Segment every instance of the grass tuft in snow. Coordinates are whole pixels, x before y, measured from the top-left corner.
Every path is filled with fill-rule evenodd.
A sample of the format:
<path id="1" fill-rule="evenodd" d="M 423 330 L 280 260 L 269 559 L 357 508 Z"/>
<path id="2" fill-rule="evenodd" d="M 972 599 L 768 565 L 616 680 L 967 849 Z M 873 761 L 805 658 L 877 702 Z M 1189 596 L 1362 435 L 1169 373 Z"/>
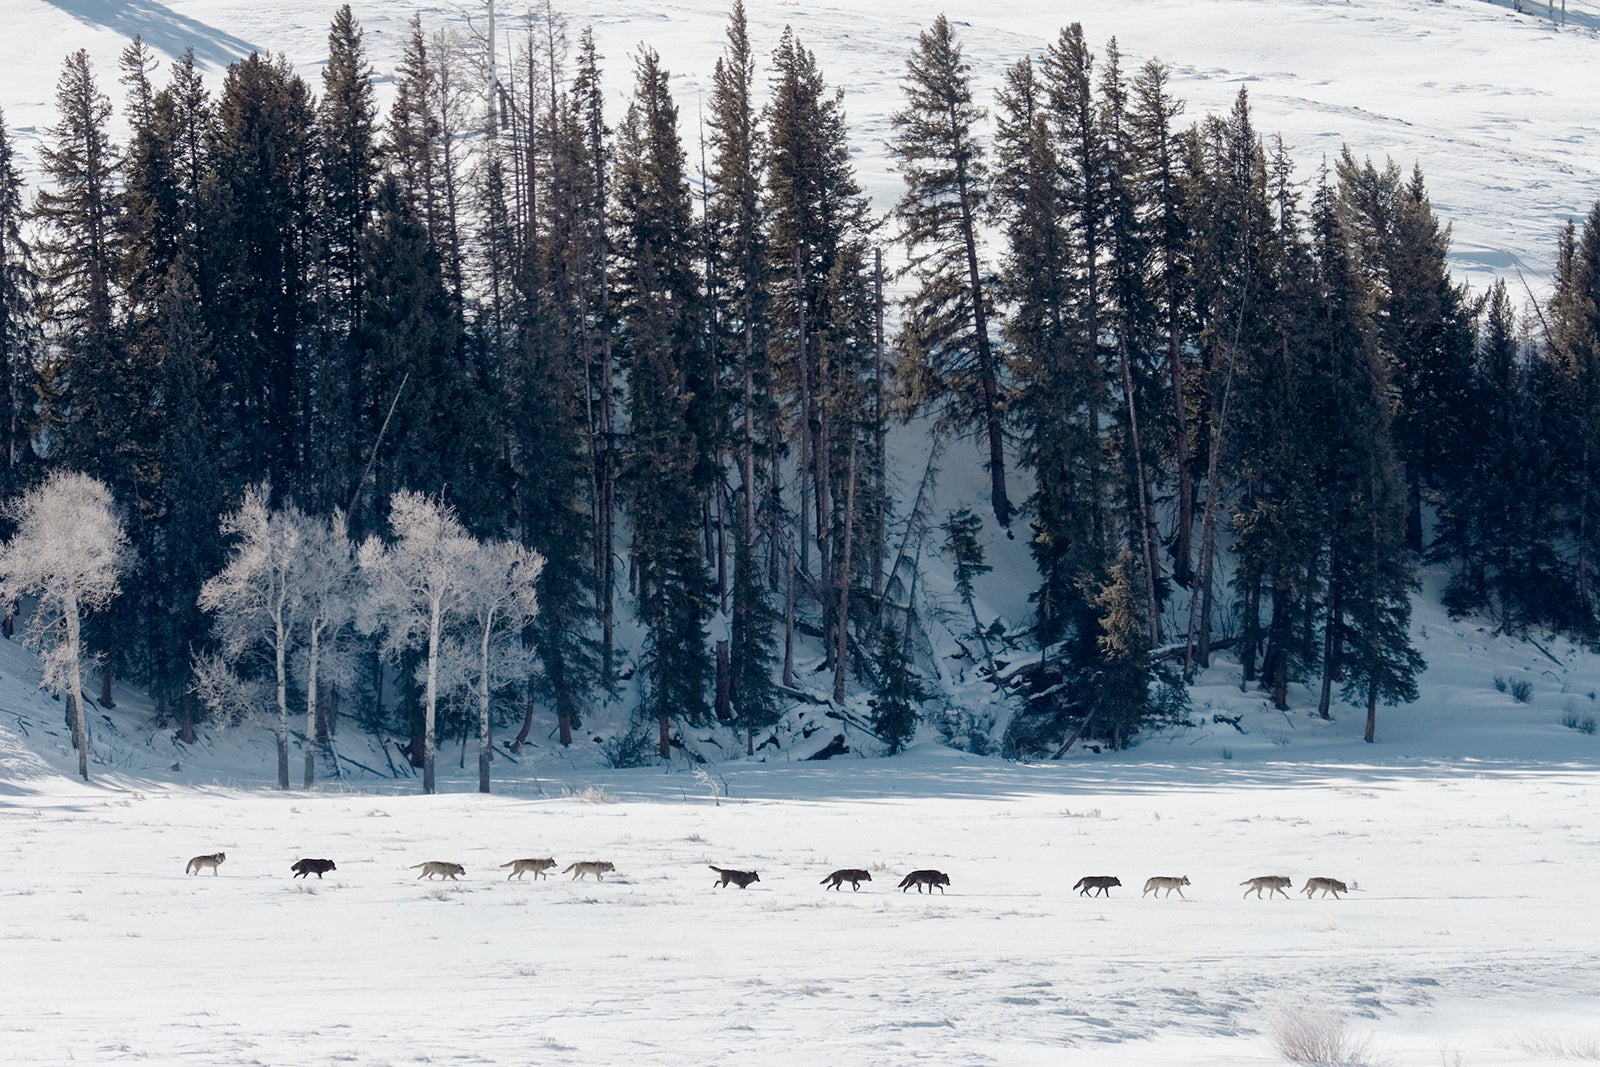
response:
<path id="1" fill-rule="evenodd" d="M 563 796 L 567 798 L 595 804 L 614 804 L 618 802 L 617 798 L 600 786 L 590 786 L 579 790 L 574 790 L 569 787 L 563 787 Z"/>
<path id="2" fill-rule="evenodd" d="M 1328 1008 L 1295 1006 L 1282 1008 L 1269 1023 L 1268 1032 L 1276 1051 L 1286 1062 L 1314 1067 L 1381 1067 L 1383 1061 L 1374 1059 L 1370 1051 L 1370 1036 L 1351 1034 L 1344 1016 Z"/>
<path id="3" fill-rule="evenodd" d="M 1510 681 L 1510 693 L 1515 702 L 1526 704 L 1531 701 L 1533 686 L 1530 680 L 1524 678 Z"/>
<path id="4" fill-rule="evenodd" d="M 1575 1037 L 1547 1033 L 1524 1035 L 1515 1039 L 1511 1046 L 1525 1054 L 1545 1059 L 1573 1061 L 1600 1061 L 1600 1039 L 1586 1036 Z"/>
<path id="5" fill-rule="evenodd" d="M 1565 727 L 1589 735 L 1595 735 L 1599 726 L 1595 715 L 1580 715 L 1577 704 L 1571 700 L 1567 700 L 1561 723 Z"/>

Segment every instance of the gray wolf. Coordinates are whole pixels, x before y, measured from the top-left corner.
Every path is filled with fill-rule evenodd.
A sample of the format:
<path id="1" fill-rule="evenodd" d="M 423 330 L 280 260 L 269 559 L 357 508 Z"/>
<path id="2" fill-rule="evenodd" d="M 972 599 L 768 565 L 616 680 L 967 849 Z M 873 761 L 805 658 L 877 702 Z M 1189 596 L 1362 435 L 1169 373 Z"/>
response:
<path id="1" fill-rule="evenodd" d="M 927 890 L 931 895 L 932 888 L 939 887 L 942 895 L 945 891 L 945 887 L 951 884 L 949 876 L 941 871 L 929 869 L 911 871 L 898 885 L 904 893 L 912 884 L 918 888 L 919 894 L 924 891 L 923 887 L 928 886 Z"/>
<path id="2" fill-rule="evenodd" d="M 1308 879 L 1302 891 L 1309 899 L 1315 891 L 1321 890 L 1324 899 L 1330 892 L 1338 899 L 1341 893 L 1349 892 L 1348 885 L 1336 879 L 1325 877 L 1313 877 Z"/>
<path id="3" fill-rule="evenodd" d="M 603 881 L 603 873 L 615 870 L 614 864 L 609 861 L 579 861 L 570 865 L 560 873 L 576 872 L 573 876 L 574 880 L 579 880 L 588 874 L 593 874 L 598 881 Z"/>
<path id="4" fill-rule="evenodd" d="M 720 868 L 714 865 L 707 865 L 720 876 L 718 881 L 714 883 L 714 888 L 724 887 L 730 883 L 737 885 L 741 889 L 746 889 L 750 883 L 760 881 L 758 873 L 754 871 L 744 871 Z"/>
<path id="5" fill-rule="evenodd" d="M 872 880 L 869 872 L 861 869 L 842 869 L 833 872 L 822 880 L 819 884 L 827 884 L 831 882 L 830 889 L 839 890 L 843 881 L 851 881 L 853 891 L 858 891 L 860 882 Z"/>
<path id="6" fill-rule="evenodd" d="M 324 873 L 336 870 L 334 861 L 317 858 L 303 858 L 294 863 L 291 868 L 295 873 L 293 877 L 302 877 L 314 873 L 321 879 Z"/>
<path id="7" fill-rule="evenodd" d="M 1114 876 L 1083 876 L 1072 888 L 1080 890 L 1080 895 L 1091 895 L 1091 890 L 1099 891 L 1094 895 L 1109 896 L 1109 888 L 1122 886 L 1120 879 Z"/>
<path id="8" fill-rule="evenodd" d="M 1268 891 L 1268 895 L 1274 892 L 1288 899 L 1288 895 L 1284 890 L 1292 885 L 1291 878 L 1284 876 L 1273 875 L 1253 877 L 1239 884 L 1249 887 L 1243 896 L 1248 896 L 1252 889 L 1260 899 L 1264 890 Z"/>
<path id="9" fill-rule="evenodd" d="M 200 873 L 204 869 L 208 867 L 213 871 L 213 875 L 217 876 L 219 865 L 226 860 L 225 852 L 193 857 L 186 866 L 186 873 L 191 875 Z"/>
<path id="10" fill-rule="evenodd" d="M 421 864 L 413 865 L 410 869 L 422 869 L 423 873 L 419 875 L 419 879 L 426 877 L 430 879 L 437 877 L 447 877 L 451 880 L 456 880 L 459 875 L 464 875 L 465 871 L 463 866 L 459 864 L 445 861 L 427 861 Z"/>
<path id="11" fill-rule="evenodd" d="M 556 866 L 556 861 L 552 858 L 522 858 L 500 865 L 502 869 L 509 867 L 513 869 L 507 880 L 515 877 L 520 880 L 525 872 L 531 871 L 538 878 L 548 878 L 547 872 Z"/>
<path id="12" fill-rule="evenodd" d="M 1165 896 L 1170 896 L 1172 891 L 1176 890 L 1181 898 L 1186 899 L 1180 888 L 1191 884 L 1187 876 L 1176 877 L 1156 876 L 1148 879 L 1144 886 L 1144 891 L 1142 895 L 1147 895 L 1154 891 L 1165 890 Z"/>

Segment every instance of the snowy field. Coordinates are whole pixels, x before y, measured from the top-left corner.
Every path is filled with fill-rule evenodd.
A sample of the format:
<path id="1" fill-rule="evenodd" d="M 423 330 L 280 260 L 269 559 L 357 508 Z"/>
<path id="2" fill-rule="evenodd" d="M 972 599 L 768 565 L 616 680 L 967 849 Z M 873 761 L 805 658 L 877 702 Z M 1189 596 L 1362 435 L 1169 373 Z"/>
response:
<path id="1" fill-rule="evenodd" d="M 1600 867 L 1600 739 L 1560 724 L 1566 714 L 1594 715 L 1600 659 L 1557 641 L 1542 651 L 1445 618 L 1422 603 L 1416 633 L 1431 665 L 1418 706 L 1383 712 L 1376 746 L 1360 743 L 1360 716 L 1343 708 L 1331 724 L 1308 715 L 1309 693 L 1284 715 L 1237 691 L 1235 666 L 1221 659 L 1194 694 L 1198 727 L 1154 736 L 1126 754 L 1079 752 L 1059 764 L 1023 766 L 923 745 L 899 760 L 727 761 L 711 768 L 720 797 L 686 768 L 606 771 L 541 741 L 515 766 L 497 760 L 495 796 L 479 796 L 449 747 L 440 756 L 441 796 L 415 796 L 416 779 L 353 775 L 313 793 L 275 794 L 267 733 L 251 726 L 211 734 L 190 750 L 151 726 L 135 695 L 97 718 L 95 785 L 75 783 L 58 704 L 35 689 L 28 656 L 0 641 L 0 1059 L 7 1063 L 396 1064 L 565 1062 L 587 1064 L 827 1063 L 1244 1065 L 1280 1063 L 1271 1028 L 1285 1013 L 1328 1012 L 1371 1048 L 1361 1063 L 1443 1067 L 1568 1062 L 1600 1053 L 1600 928 L 1592 914 Z M 606 881 L 507 880 L 501 862 L 541 855 L 614 862 Z M 1264 873 L 1293 877 L 1290 899 L 1244 899 L 1240 881 Z M 897 880 L 918 867 L 949 873 L 947 896 L 898 892 Z M 1140 897 L 1150 875 L 1188 875 L 1187 899 Z M 818 881 L 841 866 L 872 871 L 859 893 L 826 891 Z M 1358 886 L 1343 899 L 1307 899 L 1296 892 L 1314 875 Z M 434 859 L 464 864 L 460 882 L 419 880 L 411 865 Z M 301 857 L 333 858 L 339 868 L 322 880 L 293 880 L 289 865 Z M 714 889 L 711 865 L 760 871 L 749 890 Z M 1073 893 L 1080 876 L 1119 876 L 1108 900 Z M 226 852 L 218 875 L 184 875 L 191 855 Z M 1496 689 L 1493 677 L 1531 684 L 1525 705 Z M 1209 716 L 1240 714 L 1243 734 Z M 346 751 L 382 766 L 350 736 Z"/>
<path id="2" fill-rule="evenodd" d="M 134 784 L 83 790 L 60 779 L 0 796 L 0 926 L 6 990 L 0 1037 L 6 1063 L 402 1064 L 559 1062 L 601 1064 L 920 1062 L 946 1064 L 1279 1064 L 1268 1031 L 1277 1012 L 1333 1009 L 1372 1044 L 1371 1064 L 1537 1064 L 1554 1042 L 1592 1051 L 1600 1040 L 1600 933 L 1592 914 L 1600 866 L 1600 807 L 1593 765 L 1161 765 L 1017 767 L 938 752 L 897 761 L 728 771 L 734 796 L 717 805 L 686 774 L 615 773 L 571 797 L 284 795 Z M 1239 881 L 1263 873 L 1333 876 L 1360 885 L 1344 899 L 1242 899 Z M 611 860 L 618 870 L 604 881 L 508 881 L 498 863 L 540 855 Z M 951 875 L 948 896 L 897 892 L 902 874 L 928 866 Z M 874 879 L 857 893 L 825 891 L 818 880 L 837 867 L 869 867 Z M 1187 874 L 1189 900 L 1140 898 L 1145 877 Z M 302 856 L 332 857 L 340 867 L 323 880 L 291 880 L 289 865 Z M 465 865 L 460 882 L 421 881 L 409 866 L 433 858 Z M 710 863 L 761 872 L 749 890 L 714 889 Z M 1105 900 L 1069 890 L 1083 874 L 1116 874 L 1124 884 Z M 219 876 L 183 874 L 191 854 L 226 851 Z"/>

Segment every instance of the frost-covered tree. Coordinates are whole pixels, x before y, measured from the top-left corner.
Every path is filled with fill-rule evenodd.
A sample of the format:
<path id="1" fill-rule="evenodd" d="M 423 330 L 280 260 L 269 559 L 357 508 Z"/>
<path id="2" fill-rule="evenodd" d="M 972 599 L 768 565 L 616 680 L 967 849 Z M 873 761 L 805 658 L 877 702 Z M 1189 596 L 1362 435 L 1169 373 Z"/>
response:
<path id="1" fill-rule="evenodd" d="M 346 515 L 337 510 L 327 519 L 308 519 L 302 537 L 301 553 L 295 575 L 301 588 L 304 641 L 301 653 L 305 667 L 306 706 L 305 789 L 313 788 L 315 768 L 315 739 L 319 737 L 320 686 L 330 680 L 325 669 L 340 633 L 353 621 L 359 585 L 353 546 L 349 538 Z M 336 759 L 329 750 L 327 772 L 337 777 Z"/>
<path id="2" fill-rule="evenodd" d="M 16 532 L 0 549 L 0 598 L 7 602 L 30 595 L 39 598 L 28 629 L 28 643 L 43 655 L 43 683 L 65 691 L 74 744 L 79 756 L 79 774 L 88 781 L 89 740 L 83 708 L 81 672 L 82 653 L 81 630 L 84 614 L 105 607 L 120 591 L 119 579 L 130 563 L 128 542 L 108 489 L 101 481 L 77 472 L 57 471 L 7 506 Z"/>
<path id="3" fill-rule="evenodd" d="M 358 552 L 358 562 L 368 587 L 357 613 L 357 627 L 364 633 L 382 632 L 384 653 L 396 662 L 407 652 L 421 647 L 426 656 L 419 668 L 424 686 L 423 792 L 435 793 L 436 718 L 442 657 L 447 625 L 468 609 L 472 560 L 478 547 L 451 509 L 438 500 L 413 491 L 400 491 L 391 498 L 389 523 L 395 540 L 387 545 L 376 537 L 367 538 Z"/>
<path id="4" fill-rule="evenodd" d="M 197 603 L 213 616 L 220 647 L 216 655 L 196 663 L 197 689 L 210 708 L 222 714 L 253 714 L 262 710 L 266 694 L 249 678 L 263 659 L 270 664 L 275 696 L 278 788 L 289 789 L 288 722 L 288 667 L 291 650 L 298 637 L 306 604 L 304 562 L 312 521 L 296 508 L 271 509 L 269 485 L 262 483 L 247 489 L 239 508 L 222 519 L 222 535 L 236 539 L 226 567 L 203 585 Z"/>
<path id="5" fill-rule="evenodd" d="M 471 622 L 462 640 L 470 646 L 470 655 L 462 655 L 461 673 L 474 692 L 478 709 L 479 731 L 479 792 L 490 793 L 489 772 L 492 755 L 491 691 L 515 681 L 526 681 L 534 665 L 533 647 L 522 640 L 522 633 L 538 614 L 537 588 L 545 560 L 535 551 L 510 541 L 494 541 L 475 545 L 464 561 L 462 612 Z"/>

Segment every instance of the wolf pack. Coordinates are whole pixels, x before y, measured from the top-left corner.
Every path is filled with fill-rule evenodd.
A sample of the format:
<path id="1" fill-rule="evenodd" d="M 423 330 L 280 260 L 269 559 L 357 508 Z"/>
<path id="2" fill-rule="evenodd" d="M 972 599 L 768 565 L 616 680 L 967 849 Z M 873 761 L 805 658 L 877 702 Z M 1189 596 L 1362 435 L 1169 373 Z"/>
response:
<path id="1" fill-rule="evenodd" d="M 897 887 L 904 893 L 914 886 L 919 894 L 938 889 L 942 896 L 952 883 L 947 873 L 934 869 L 918 869 L 906 874 Z M 1284 875 L 1259 875 L 1242 881 L 1247 898 L 1253 891 L 1258 899 L 1281 895 L 1287 900 L 1294 881 Z M 520 880 L 530 871 L 536 879 L 546 879 L 558 863 L 553 857 L 513 859 L 499 866 L 510 871 L 506 878 Z M 412 865 L 409 869 L 422 871 L 416 879 L 457 881 L 467 873 L 464 865 L 450 861 L 431 860 Z M 712 885 L 713 890 L 733 886 L 743 890 L 761 881 L 758 871 L 707 865 L 717 876 Z M 1331 877 L 1309 877 L 1300 892 L 1310 899 L 1319 892 L 1324 899 L 1330 895 L 1337 899 L 1359 887 Z M 864 882 L 872 882 L 871 872 L 863 868 L 842 868 L 825 875 L 818 884 L 839 892 L 846 881 L 856 893 Z M 1168 897 L 1175 891 L 1187 901 L 1182 888 L 1193 883 L 1185 876 L 1152 876 L 1145 881 L 1141 898 L 1153 895 Z M 593 876 L 597 882 L 617 869 L 612 861 L 581 860 L 572 863 L 558 873 L 571 874 L 573 880 L 581 881 Z M 1116 875 L 1085 875 L 1071 887 L 1083 896 L 1110 896 L 1111 889 L 1124 885 Z M 316 874 L 319 880 L 327 873 L 337 870 L 334 860 L 307 857 L 297 860 L 290 868 L 294 879 Z M 208 869 L 215 877 L 226 858 L 225 852 L 194 856 L 186 865 L 186 874 L 197 875 Z"/>

